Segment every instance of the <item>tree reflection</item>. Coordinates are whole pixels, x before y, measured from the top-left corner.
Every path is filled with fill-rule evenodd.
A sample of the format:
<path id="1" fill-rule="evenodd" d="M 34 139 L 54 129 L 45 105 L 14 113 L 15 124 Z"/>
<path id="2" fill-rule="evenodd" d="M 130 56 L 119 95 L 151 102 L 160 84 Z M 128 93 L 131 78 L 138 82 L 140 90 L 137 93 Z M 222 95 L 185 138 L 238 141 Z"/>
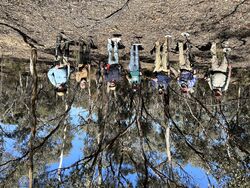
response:
<path id="1" fill-rule="evenodd" d="M 29 158 L 32 154 L 34 167 L 33 173 L 35 186 L 53 187 L 57 186 L 72 187 L 155 187 L 159 186 L 176 187 L 192 187 L 196 185 L 195 180 L 184 167 L 188 164 L 204 169 L 207 173 L 208 182 L 212 187 L 211 177 L 215 178 L 218 186 L 229 186 L 234 187 L 238 185 L 246 186 L 250 184 L 248 174 L 249 166 L 249 99 L 250 91 L 249 84 L 245 80 L 250 77 L 248 72 L 243 70 L 234 70 L 241 75 L 235 75 L 229 90 L 222 103 L 218 104 L 213 100 L 212 95 L 204 81 L 200 80 L 194 93 L 187 97 L 180 94 L 177 84 L 172 82 L 164 95 L 160 95 L 155 91 L 149 88 L 148 80 L 144 78 L 137 93 L 133 92 L 124 76 L 124 80 L 117 87 L 116 95 L 107 92 L 104 84 L 99 88 L 91 76 L 89 90 L 81 90 L 72 78 L 68 93 L 64 99 L 56 97 L 46 77 L 47 66 L 38 67 L 38 75 L 37 96 L 35 108 L 30 108 L 32 92 L 32 77 L 26 69 L 26 64 L 19 65 L 7 60 L 2 60 L 1 67 L 1 119 L 0 141 L 1 145 L 0 166 L 0 172 L 1 186 L 15 187 L 28 176 Z M 59 162 L 63 142 L 64 155 L 67 155 L 72 147 L 72 140 L 77 132 L 84 132 L 82 158 L 66 166 L 61 166 L 60 181 L 57 175 L 58 169 L 47 168 L 50 164 Z M 69 113 L 73 107 L 86 109 L 88 115 L 81 115 L 76 126 L 71 122 Z M 31 115 L 35 112 L 36 120 L 36 136 L 32 138 L 32 120 Z M 63 132 L 66 125 L 68 132 Z M 27 144 L 33 139 L 32 144 Z"/>

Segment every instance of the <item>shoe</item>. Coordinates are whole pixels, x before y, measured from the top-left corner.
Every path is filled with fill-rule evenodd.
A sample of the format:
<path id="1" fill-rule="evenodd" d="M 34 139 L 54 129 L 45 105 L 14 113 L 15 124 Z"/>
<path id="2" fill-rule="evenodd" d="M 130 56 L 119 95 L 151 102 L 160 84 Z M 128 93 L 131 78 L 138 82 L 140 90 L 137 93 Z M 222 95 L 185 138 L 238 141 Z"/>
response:
<path id="1" fill-rule="evenodd" d="M 118 49 L 124 49 L 125 47 L 125 45 L 120 42 L 118 42 Z"/>
<path id="2" fill-rule="evenodd" d="M 119 43 L 121 40 L 121 38 L 116 37 L 111 39 L 114 43 L 115 42 Z"/>
<path id="3" fill-rule="evenodd" d="M 137 43 L 132 44 L 136 46 L 141 46 L 143 44 Z"/>
<path id="4" fill-rule="evenodd" d="M 216 42 L 212 42 L 211 49 L 210 50 L 212 54 L 212 55 L 216 55 Z"/>
<path id="5" fill-rule="evenodd" d="M 121 37 L 123 35 L 119 33 L 115 33 L 114 35 L 113 33 L 113 37 Z"/>
<path id="6" fill-rule="evenodd" d="M 229 42 L 227 41 L 223 43 L 222 46 L 224 48 L 229 48 Z"/>
<path id="7" fill-rule="evenodd" d="M 171 38 L 173 36 L 169 35 L 164 36 L 167 38 Z"/>
<path id="8" fill-rule="evenodd" d="M 183 43 L 184 45 L 185 41 L 183 39 L 180 39 L 176 40 L 178 46 L 179 43 Z"/>
<path id="9" fill-rule="evenodd" d="M 59 33 L 56 38 L 56 44 L 59 45 L 60 44 L 62 40 L 62 37 Z"/>
<path id="10" fill-rule="evenodd" d="M 139 44 L 138 49 L 139 50 L 144 50 L 144 49 L 141 44 L 140 46 Z"/>
<path id="11" fill-rule="evenodd" d="M 223 52 L 227 54 L 231 52 L 231 48 L 223 48 Z"/>
<path id="12" fill-rule="evenodd" d="M 189 37 L 191 35 L 189 33 L 185 32 L 184 32 L 180 34 L 184 37 Z"/>
<path id="13" fill-rule="evenodd" d="M 160 46 L 160 42 L 158 41 L 155 42 L 155 47 Z"/>
<path id="14" fill-rule="evenodd" d="M 150 50 L 150 54 L 152 55 L 156 50 L 156 47 L 154 45 L 153 49 Z"/>
<path id="15" fill-rule="evenodd" d="M 94 43 L 92 39 L 90 39 L 89 42 L 90 48 L 93 49 L 98 49 L 98 48 Z"/>
<path id="16" fill-rule="evenodd" d="M 143 49 L 142 44 L 136 43 L 132 45 L 134 46 L 138 46 L 138 50 L 144 50 L 144 47 Z"/>

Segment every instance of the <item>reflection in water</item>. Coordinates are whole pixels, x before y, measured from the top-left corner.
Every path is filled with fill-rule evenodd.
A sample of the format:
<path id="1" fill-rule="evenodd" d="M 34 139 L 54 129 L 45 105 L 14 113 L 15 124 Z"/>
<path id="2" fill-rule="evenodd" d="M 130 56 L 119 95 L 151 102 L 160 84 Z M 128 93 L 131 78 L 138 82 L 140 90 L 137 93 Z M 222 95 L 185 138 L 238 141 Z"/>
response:
<path id="1" fill-rule="evenodd" d="M 165 185 L 172 187 L 185 186 L 190 187 L 227 186 L 248 185 L 249 155 L 249 84 L 244 77 L 249 78 L 249 72 L 242 70 L 235 70 L 236 75 L 221 104 L 214 100 L 208 85 L 203 80 L 199 80 L 190 96 L 181 93 L 176 81 L 171 81 L 163 95 L 150 87 L 151 80 L 145 73 L 141 78 L 141 85 L 134 91 L 125 75 L 126 70 L 121 68 L 121 81 L 116 83 L 116 89 L 108 92 L 105 81 L 105 75 L 97 76 L 98 66 L 91 69 L 87 87 L 83 90 L 75 80 L 75 73 L 72 74 L 67 86 L 67 93 L 62 98 L 56 95 L 46 75 L 49 66 L 42 64 L 37 65 L 38 80 L 36 106 L 35 105 L 36 133 L 31 147 L 29 143 L 31 136 L 32 85 L 33 81 L 27 70 L 27 65 L 3 60 L 1 66 L 1 126 L 0 134 L 1 140 L 0 170 L 1 186 L 15 187 L 19 185 L 27 185 L 30 160 L 30 153 L 33 153 L 34 175 L 34 184 L 43 187 L 93 187 L 97 186 L 108 187 L 159 187 Z M 63 149 L 62 168 L 58 171 L 59 161 Z"/>

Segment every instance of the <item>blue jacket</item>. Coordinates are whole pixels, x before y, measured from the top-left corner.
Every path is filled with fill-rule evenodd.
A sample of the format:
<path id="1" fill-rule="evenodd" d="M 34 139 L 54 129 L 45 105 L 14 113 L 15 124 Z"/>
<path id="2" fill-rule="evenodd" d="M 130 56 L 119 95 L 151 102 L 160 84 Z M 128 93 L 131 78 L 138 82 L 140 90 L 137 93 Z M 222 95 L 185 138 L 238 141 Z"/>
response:
<path id="1" fill-rule="evenodd" d="M 141 80 L 140 79 L 140 72 L 138 71 L 130 71 L 131 79 L 130 78 L 130 83 L 138 83 L 139 84 Z"/>
<path id="2" fill-rule="evenodd" d="M 157 79 L 157 81 L 152 80 L 151 82 L 151 86 L 155 89 L 157 89 L 159 85 L 162 85 L 164 88 L 166 90 L 171 80 L 171 78 L 163 73 L 157 73 L 156 77 Z"/>
<path id="3" fill-rule="evenodd" d="M 68 80 L 68 72 L 66 67 L 62 68 L 52 67 L 54 68 L 51 68 L 48 72 L 48 77 L 51 83 L 56 87 L 61 86 L 59 85 L 65 84 Z"/>
<path id="4" fill-rule="evenodd" d="M 111 65 L 109 70 L 106 72 L 105 72 L 104 76 L 105 74 L 105 81 L 107 82 L 114 81 L 112 80 L 117 81 L 121 80 L 121 76 L 120 69 L 118 66 L 113 66 Z"/>
<path id="5" fill-rule="evenodd" d="M 187 84 L 188 88 L 193 88 L 197 80 L 197 77 L 195 75 L 194 76 L 192 72 L 186 71 L 182 71 L 180 75 L 180 77 L 178 81 L 178 83 L 181 87 L 181 84 Z"/>

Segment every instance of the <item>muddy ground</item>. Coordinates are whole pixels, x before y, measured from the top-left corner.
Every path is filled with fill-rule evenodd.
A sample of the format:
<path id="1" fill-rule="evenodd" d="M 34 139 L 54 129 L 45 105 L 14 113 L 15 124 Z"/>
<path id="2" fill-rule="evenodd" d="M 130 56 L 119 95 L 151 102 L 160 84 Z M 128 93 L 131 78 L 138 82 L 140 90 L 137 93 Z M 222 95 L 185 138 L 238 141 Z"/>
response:
<path id="1" fill-rule="evenodd" d="M 129 47 L 135 36 L 140 36 L 144 49 L 141 53 L 141 61 L 146 62 L 153 63 L 154 56 L 150 54 L 156 40 L 161 39 L 167 34 L 173 35 L 173 39 L 171 47 L 175 49 L 176 41 L 181 38 L 181 32 L 187 31 L 191 34 L 190 38 L 194 46 L 193 50 L 197 57 L 198 63 L 205 64 L 209 62 L 210 55 L 209 49 L 206 45 L 213 40 L 228 41 L 232 51 L 230 57 L 230 61 L 234 63 L 234 66 L 241 67 L 250 66 L 250 0 L 138 0 L 71 0 L 1 0 L 0 7 L 0 51 L 3 57 L 9 57 L 19 59 L 29 59 L 30 51 L 30 47 L 36 47 L 39 52 L 39 62 L 45 61 L 48 62 L 53 60 L 53 52 L 56 34 L 62 31 L 72 40 L 85 39 L 91 35 L 98 49 L 93 52 L 93 56 L 97 61 L 105 58 L 107 54 L 106 46 L 107 40 L 113 34 L 118 33 L 122 34 L 122 40 L 126 48 L 122 50 L 121 55 L 128 59 Z M 170 58 L 173 61 L 177 61 L 178 55 L 173 53 Z"/>

